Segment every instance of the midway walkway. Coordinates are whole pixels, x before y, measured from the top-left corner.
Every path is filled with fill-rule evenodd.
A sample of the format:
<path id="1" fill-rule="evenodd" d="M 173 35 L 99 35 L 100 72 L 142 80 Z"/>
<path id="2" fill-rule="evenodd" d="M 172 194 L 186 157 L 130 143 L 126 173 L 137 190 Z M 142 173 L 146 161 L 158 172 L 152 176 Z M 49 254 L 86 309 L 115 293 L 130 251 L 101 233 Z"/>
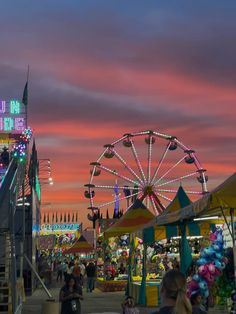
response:
<path id="1" fill-rule="evenodd" d="M 84 300 L 81 301 L 82 311 L 83 314 L 108 313 L 117 314 L 122 313 L 121 307 L 121 303 L 124 299 L 124 292 L 108 292 L 104 293 L 97 289 L 96 289 L 91 293 L 87 293 L 85 288 L 83 291 Z M 28 297 L 26 301 L 23 306 L 23 314 L 41 314 L 43 305 L 47 299 L 45 292 L 41 289 L 37 289 L 32 296 Z M 57 303 L 60 289 L 59 287 L 50 289 L 51 292 Z M 156 308 L 140 308 L 140 314 L 144 314 L 153 312 Z"/>
<path id="2" fill-rule="evenodd" d="M 121 307 L 121 303 L 124 299 L 124 292 L 102 292 L 96 288 L 92 293 L 87 293 L 85 288 L 83 291 L 84 300 L 81 302 L 82 310 L 82 314 L 98 314 L 102 313 L 111 314 L 118 314 L 122 313 Z M 45 303 L 47 299 L 47 296 L 43 289 L 37 289 L 32 296 L 27 297 L 26 301 L 23 306 L 23 314 L 42 314 L 43 303 Z M 54 287 L 49 290 L 55 299 L 55 302 L 58 302 L 60 288 L 60 284 L 54 284 Z M 146 314 L 154 312 L 158 308 L 150 308 L 138 307 L 140 311 L 140 314 Z M 209 309 L 209 313 L 216 313 L 226 314 L 227 312 L 222 308 Z"/>

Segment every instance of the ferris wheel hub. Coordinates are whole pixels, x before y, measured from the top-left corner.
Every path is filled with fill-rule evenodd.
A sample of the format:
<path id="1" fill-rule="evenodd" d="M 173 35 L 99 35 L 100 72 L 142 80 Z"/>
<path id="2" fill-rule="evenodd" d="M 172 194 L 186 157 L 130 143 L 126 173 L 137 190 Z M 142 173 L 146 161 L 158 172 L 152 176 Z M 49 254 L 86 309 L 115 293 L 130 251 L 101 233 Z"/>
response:
<path id="1" fill-rule="evenodd" d="M 147 195 L 151 195 L 153 192 L 153 185 L 148 185 L 144 187 L 144 194 Z"/>

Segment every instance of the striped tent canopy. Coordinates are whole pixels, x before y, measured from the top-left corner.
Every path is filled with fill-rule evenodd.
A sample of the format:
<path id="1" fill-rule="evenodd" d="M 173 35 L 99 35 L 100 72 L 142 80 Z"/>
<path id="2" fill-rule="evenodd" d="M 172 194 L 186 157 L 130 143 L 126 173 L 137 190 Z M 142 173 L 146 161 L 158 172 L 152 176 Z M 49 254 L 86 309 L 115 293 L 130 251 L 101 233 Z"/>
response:
<path id="1" fill-rule="evenodd" d="M 171 203 L 169 204 L 165 210 L 162 215 L 166 215 L 170 213 L 177 212 L 182 208 L 191 204 L 192 203 L 191 201 L 184 190 L 182 186 L 181 185 L 178 189 L 178 190 L 175 197 Z"/>
<path id="2" fill-rule="evenodd" d="M 159 225 L 163 225 L 177 222 L 183 220 L 190 220 L 196 217 L 207 215 L 216 215 L 214 214 L 228 216 L 230 213 L 230 209 L 236 209 L 236 173 L 235 173 L 227 179 L 221 184 L 209 193 L 205 194 L 202 198 L 193 203 L 186 206 L 179 211 L 172 212 L 168 214 L 163 214 L 157 217 L 156 223 Z M 233 212 L 236 214 L 236 211 Z"/>
<path id="3" fill-rule="evenodd" d="M 180 186 L 173 201 L 169 204 L 163 213 L 154 219 L 150 225 L 146 227 L 143 231 L 143 238 L 145 243 L 148 243 L 168 238 L 175 236 L 179 236 L 179 231 L 177 226 L 158 226 L 157 223 L 159 217 L 163 216 L 167 216 L 173 213 L 178 212 L 180 211 L 182 207 L 188 206 L 191 202 L 187 195 L 182 186 Z M 196 231 L 194 232 L 193 230 L 193 233 L 197 233 L 196 228 L 192 229 Z"/>
<path id="4" fill-rule="evenodd" d="M 180 236 L 181 235 L 180 228 L 178 225 L 172 225 L 160 226 L 156 225 L 144 229 L 143 232 L 143 241 L 146 243 L 151 243 L 155 241 L 163 240 L 164 239 L 168 239 L 172 237 Z M 186 227 L 186 236 L 201 236 L 205 237 L 209 236 L 210 231 L 214 231 L 215 225 L 220 224 L 224 224 L 224 220 L 215 219 L 212 220 L 206 221 L 192 222 L 187 224 Z"/>
<path id="5" fill-rule="evenodd" d="M 77 242 L 74 243 L 72 247 L 65 251 L 64 254 L 82 253 L 92 252 L 94 249 L 92 245 L 87 241 L 83 235 L 81 235 Z"/>
<path id="6" fill-rule="evenodd" d="M 177 236 L 181 236 L 180 227 L 180 220 L 178 219 L 173 222 L 168 220 L 168 217 L 171 217 L 181 215 L 182 208 L 191 206 L 192 203 L 188 197 L 182 186 L 180 186 L 174 199 L 173 200 L 162 214 L 155 218 L 151 225 L 147 226 L 143 231 L 143 239 L 145 243 L 149 243 L 160 240 L 166 239 Z M 202 221 L 192 221 L 187 223 L 186 228 L 186 236 L 208 236 L 211 230 L 213 230 L 216 224 L 223 224 L 223 220 L 213 219 L 214 220 Z"/>
<path id="7" fill-rule="evenodd" d="M 104 236 L 106 238 L 117 236 L 125 234 L 130 234 L 135 232 L 141 229 L 147 224 L 154 219 L 155 216 L 145 207 L 141 201 L 137 199 L 129 210 L 113 225 L 108 229 L 105 231 Z"/>

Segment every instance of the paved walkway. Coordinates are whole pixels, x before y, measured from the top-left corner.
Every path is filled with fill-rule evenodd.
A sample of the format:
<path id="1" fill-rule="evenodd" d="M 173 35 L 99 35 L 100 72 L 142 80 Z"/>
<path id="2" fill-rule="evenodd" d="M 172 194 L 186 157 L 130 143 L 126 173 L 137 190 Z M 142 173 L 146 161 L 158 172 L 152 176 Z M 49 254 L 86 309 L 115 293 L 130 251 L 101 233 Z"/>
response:
<path id="1" fill-rule="evenodd" d="M 122 313 L 121 308 L 121 303 L 124 299 L 124 292 L 102 292 L 96 288 L 92 293 L 87 293 L 85 288 L 83 291 L 84 300 L 80 302 L 82 306 L 82 314 L 98 314 L 102 313 L 111 314 L 118 314 Z M 45 314 L 42 311 L 43 303 L 45 303 L 47 299 L 47 296 L 43 289 L 37 289 L 32 296 L 28 297 L 26 301 L 23 306 L 23 314 Z M 56 302 L 58 302 L 60 287 L 55 287 L 49 290 L 54 297 Z M 140 314 L 146 314 L 151 313 L 158 308 L 147 308 L 139 307 Z M 210 309 L 209 313 L 217 313 L 224 314 L 228 313 L 224 309 L 220 308 L 213 308 L 215 309 Z"/>
<path id="2" fill-rule="evenodd" d="M 81 301 L 82 311 L 83 314 L 107 313 L 118 313 L 116 314 L 122 313 L 121 308 L 121 303 L 124 299 L 124 292 L 108 292 L 104 293 L 97 289 L 96 289 L 91 293 L 87 293 L 85 288 L 83 291 L 84 300 Z M 26 301 L 23 306 L 23 314 L 40 314 L 42 311 L 42 307 L 43 303 L 47 300 L 47 296 L 42 289 L 37 289 L 32 296 L 28 297 Z M 49 290 L 58 303 L 58 299 L 60 288 L 53 288 Z M 144 314 L 153 312 L 156 308 L 140 308 L 140 314 Z"/>

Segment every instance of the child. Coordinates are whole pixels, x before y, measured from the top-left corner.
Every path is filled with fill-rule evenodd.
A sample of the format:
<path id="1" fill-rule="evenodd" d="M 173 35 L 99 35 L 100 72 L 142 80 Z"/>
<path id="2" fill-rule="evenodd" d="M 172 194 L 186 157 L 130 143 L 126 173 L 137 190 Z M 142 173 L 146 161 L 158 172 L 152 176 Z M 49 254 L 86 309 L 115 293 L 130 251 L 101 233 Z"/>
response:
<path id="1" fill-rule="evenodd" d="M 139 314 L 139 310 L 135 307 L 134 300 L 134 298 L 130 296 L 128 296 L 121 305 L 122 305 L 123 313 L 124 314 Z"/>
<path id="2" fill-rule="evenodd" d="M 207 312 L 203 306 L 202 303 L 202 298 L 200 292 L 197 292 L 192 294 L 190 299 L 192 306 L 192 313 L 195 314 L 207 314 Z"/>

